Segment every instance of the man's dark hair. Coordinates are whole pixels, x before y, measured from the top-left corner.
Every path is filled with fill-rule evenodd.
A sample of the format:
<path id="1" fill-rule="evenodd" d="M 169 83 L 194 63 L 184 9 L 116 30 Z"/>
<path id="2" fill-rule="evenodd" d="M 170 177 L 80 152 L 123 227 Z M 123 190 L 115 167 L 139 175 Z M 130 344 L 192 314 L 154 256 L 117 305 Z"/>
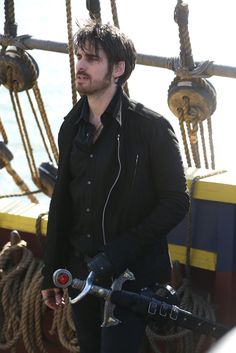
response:
<path id="1" fill-rule="evenodd" d="M 80 25 L 78 31 L 75 35 L 75 46 L 81 48 L 83 51 L 88 43 L 94 46 L 96 52 L 98 51 L 99 45 L 103 49 L 107 56 L 109 64 L 110 71 L 114 65 L 121 61 L 125 61 L 125 71 L 123 75 L 119 77 L 117 84 L 121 86 L 125 83 L 130 76 L 135 66 L 136 58 L 136 51 L 133 42 L 117 28 L 110 24 L 105 24 L 97 23 L 91 20 L 87 22 L 87 23 L 84 27 L 80 28 Z"/>

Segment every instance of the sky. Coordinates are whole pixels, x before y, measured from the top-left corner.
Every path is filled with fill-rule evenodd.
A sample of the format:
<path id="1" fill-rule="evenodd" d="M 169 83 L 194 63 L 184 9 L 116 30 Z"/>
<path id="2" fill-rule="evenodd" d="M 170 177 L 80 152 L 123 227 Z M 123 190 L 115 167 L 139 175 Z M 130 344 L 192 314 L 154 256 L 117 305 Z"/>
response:
<path id="1" fill-rule="evenodd" d="M 174 20 L 174 10 L 178 0 L 116 0 L 120 27 L 133 41 L 138 53 L 170 57 L 179 57 L 179 44 L 178 27 Z M 189 29 L 194 60 L 198 61 L 211 60 L 218 64 L 236 66 L 235 33 L 235 0 L 188 0 L 189 12 Z M 40 69 L 40 73 L 38 81 L 55 138 L 64 117 L 71 108 L 72 102 L 70 86 L 69 65 L 68 55 L 51 53 L 33 49 L 30 53 L 38 63 Z M 28 34 L 35 38 L 63 42 L 67 42 L 66 8 L 64 0 L 15 0 L 15 17 L 18 24 L 17 35 Z M 212 118 L 216 159 L 216 168 L 235 169 L 233 152 L 236 148 L 235 130 L 236 122 L 235 104 L 236 80 L 222 77 L 213 77 L 208 80 L 214 85 L 217 93 L 217 108 Z M 181 139 L 177 119 L 171 112 L 167 103 L 167 90 L 174 77 L 174 72 L 165 69 L 145 67 L 138 64 L 128 83 L 131 97 L 163 115 L 168 119 L 173 126 L 181 143 Z M 7 89 L 0 87 L 0 114 L 9 135 L 9 144 L 14 151 L 15 158 L 13 163 L 17 170 L 20 166 L 23 153 L 19 147 L 21 143 L 9 101 Z M 85 0 L 71 0 L 73 17 L 73 31 L 76 31 L 76 21 L 82 22 L 89 18 Z M 112 22 L 110 0 L 101 0 L 102 22 Z M 38 165 L 47 157 L 43 155 L 40 138 L 34 133 L 34 149 Z M 4 1 L 0 0 L 0 33 L 3 33 L 4 21 Z M 27 124 L 31 131 L 35 131 L 30 119 Z M 21 172 L 26 175 L 27 167 Z M 6 175 L 1 172 L 0 178 Z"/>

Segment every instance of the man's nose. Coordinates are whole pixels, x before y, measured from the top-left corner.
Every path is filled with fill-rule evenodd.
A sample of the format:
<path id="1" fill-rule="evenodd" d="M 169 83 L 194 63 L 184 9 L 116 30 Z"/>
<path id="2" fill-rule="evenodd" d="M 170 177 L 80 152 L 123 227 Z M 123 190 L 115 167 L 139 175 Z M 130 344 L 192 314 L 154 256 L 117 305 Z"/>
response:
<path id="1" fill-rule="evenodd" d="M 78 59 L 76 65 L 76 69 L 77 71 L 82 70 L 84 70 L 82 71 L 86 70 L 86 62 L 83 58 L 79 58 L 81 59 Z"/>

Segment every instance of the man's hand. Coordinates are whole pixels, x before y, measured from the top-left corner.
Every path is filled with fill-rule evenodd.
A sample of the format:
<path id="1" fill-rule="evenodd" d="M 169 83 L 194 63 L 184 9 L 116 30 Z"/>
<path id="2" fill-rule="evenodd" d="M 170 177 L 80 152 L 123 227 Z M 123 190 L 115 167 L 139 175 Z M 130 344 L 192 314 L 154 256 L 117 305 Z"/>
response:
<path id="1" fill-rule="evenodd" d="M 47 306 L 52 309 L 55 310 L 61 307 L 65 304 L 63 296 L 63 291 L 58 288 L 50 288 L 41 291 L 42 297 L 42 299 Z"/>

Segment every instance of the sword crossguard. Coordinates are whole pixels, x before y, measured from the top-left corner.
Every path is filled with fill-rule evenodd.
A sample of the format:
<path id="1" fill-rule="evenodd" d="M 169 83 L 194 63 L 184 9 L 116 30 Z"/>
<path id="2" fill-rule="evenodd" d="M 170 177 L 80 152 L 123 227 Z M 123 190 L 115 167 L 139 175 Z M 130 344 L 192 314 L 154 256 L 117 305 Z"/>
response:
<path id="1" fill-rule="evenodd" d="M 85 284 L 81 293 L 73 299 L 69 298 L 69 300 L 71 304 L 75 304 L 76 303 L 86 296 L 90 291 L 93 285 L 94 279 L 95 281 L 95 276 L 94 272 L 91 271 L 88 276 L 86 280 Z"/>

